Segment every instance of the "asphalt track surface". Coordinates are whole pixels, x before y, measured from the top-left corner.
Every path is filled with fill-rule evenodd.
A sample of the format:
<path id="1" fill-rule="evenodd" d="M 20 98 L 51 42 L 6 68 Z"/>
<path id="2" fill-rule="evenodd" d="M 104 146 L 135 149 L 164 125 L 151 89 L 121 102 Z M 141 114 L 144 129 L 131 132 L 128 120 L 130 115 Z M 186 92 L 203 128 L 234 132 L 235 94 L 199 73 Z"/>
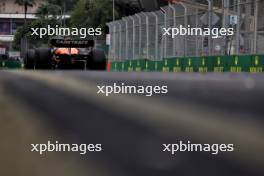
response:
<path id="1" fill-rule="evenodd" d="M 0 78 L 1 92 L 9 102 L 0 102 L 6 106 L 12 107 L 13 113 L 12 118 L 20 119 L 20 109 L 26 109 L 30 112 L 29 119 L 36 119 L 41 122 L 40 126 L 45 124 L 60 137 L 50 136 L 46 138 L 41 135 L 41 142 L 46 144 L 48 140 L 59 140 L 64 143 L 102 143 L 104 152 L 96 153 L 89 153 L 84 156 L 74 155 L 76 162 L 88 167 L 92 167 L 93 172 L 88 169 L 75 175 L 82 175 L 149 176 L 174 176 L 178 175 L 195 176 L 199 175 L 208 176 L 261 176 L 264 172 L 264 130 L 263 126 L 264 116 L 264 74 L 199 74 L 149 73 L 118 73 L 75 71 L 1 71 Z M 111 85 L 114 83 L 132 85 L 157 86 L 155 85 L 168 86 L 168 95 L 156 95 L 149 97 L 141 95 L 114 95 L 107 97 L 97 94 L 97 85 Z M 215 144 L 230 143 L 235 145 L 235 151 L 214 155 L 202 152 L 179 152 L 175 155 L 162 151 L 162 144 L 177 143 L 181 140 L 202 144 L 206 143 Z M 29 146 L 31 142 L 29 138 L 28 144 L 22 145 L 20 152 L 30 150 Z M 42 156 L 35 154 L 36 164 Z M 14 163 L 15 168 L 26 160 L 21 159 L 21 163 Z M 3 137 L 11 138 L 8 131 Z M 10 171 L 6 169 L 4 175 L 9 175 Z M 36 170 L 35 175 L 41 175 Z M 33 128 L 34 123 L 28 128 Z M 48 161 L 49 163 L 49 154 L 47 154 Z M 69 155 L 67 152 L 62 155 Z M 0 163 L 4 167 L 5 163 Z"/>

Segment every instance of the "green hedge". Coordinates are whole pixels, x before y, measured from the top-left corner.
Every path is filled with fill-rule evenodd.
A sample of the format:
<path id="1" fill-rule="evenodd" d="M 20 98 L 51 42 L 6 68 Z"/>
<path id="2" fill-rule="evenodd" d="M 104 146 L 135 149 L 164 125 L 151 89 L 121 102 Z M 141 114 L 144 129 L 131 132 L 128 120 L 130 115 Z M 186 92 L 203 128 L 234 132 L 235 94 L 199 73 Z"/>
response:
<path id="1" fill-rule="evenodd" d="M 170 58 L 166 58 L 161 61 L 152 61 L 144 59 L 131 60 L 121 61 L 116 61 L 111 63 L 111 71 L 144 71 L 151 72 L 155 71 L 172 72 L 253 72 L 251 73 L 263 72 L 264 64 L 264 55 L 244 55 L 242 56 L 221 56 L 199 57 L 188 57 Z"/>

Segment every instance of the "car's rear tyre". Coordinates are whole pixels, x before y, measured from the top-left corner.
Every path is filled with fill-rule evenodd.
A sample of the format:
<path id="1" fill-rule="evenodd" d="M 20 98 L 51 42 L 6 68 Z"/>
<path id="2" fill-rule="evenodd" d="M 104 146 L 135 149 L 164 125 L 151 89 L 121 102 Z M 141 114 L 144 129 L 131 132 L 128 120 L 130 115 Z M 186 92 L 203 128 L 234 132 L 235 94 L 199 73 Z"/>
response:
<path id="1" fill-rule="evenodd" d="M 52 67 L 52 56 L 51 49 L 49 48 L 39 48 L 37 49 L 36 50 L 35 68 L 37 69 L 51 69 Z"/>
<path id="2" fill-rule="evenodd" d="M 34 69 L 35 61 L 35 56 L 36 58 L 35 51 L 34 49 L 29 49 L 26 54 L 25 61 L 24 59 L 24 64 L 26 69 Z"/>
<path id="3" fill-rule="evenodd" d="M 93 60 L 92 69 L 97 70 L 106 70 L 106 64 L 107 62 L 105 52 L 102 50 L 97 49 L 93 49 L 91 53 L 92 59 Z"/>

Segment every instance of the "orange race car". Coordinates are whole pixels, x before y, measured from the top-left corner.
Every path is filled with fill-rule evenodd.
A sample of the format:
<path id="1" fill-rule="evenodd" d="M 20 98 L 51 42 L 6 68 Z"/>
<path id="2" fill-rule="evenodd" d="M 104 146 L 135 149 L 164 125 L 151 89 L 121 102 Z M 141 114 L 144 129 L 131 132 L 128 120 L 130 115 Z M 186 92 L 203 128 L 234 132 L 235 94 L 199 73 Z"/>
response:
<path id="1" fill-rule="evenodd" d="M 26 69 L 55 69 L 59 68 L 66 69 L 76 69 L 74 68 L 82 69 L 105 70 L 107 61 L 106 62 L 106 57 L 104 51 L 94 48 L 94 40 L 82 40 L 60 39 L 52 39 L 50 42 L 52 48 L 46 48 L 28 49 L 24 62 Z"/>

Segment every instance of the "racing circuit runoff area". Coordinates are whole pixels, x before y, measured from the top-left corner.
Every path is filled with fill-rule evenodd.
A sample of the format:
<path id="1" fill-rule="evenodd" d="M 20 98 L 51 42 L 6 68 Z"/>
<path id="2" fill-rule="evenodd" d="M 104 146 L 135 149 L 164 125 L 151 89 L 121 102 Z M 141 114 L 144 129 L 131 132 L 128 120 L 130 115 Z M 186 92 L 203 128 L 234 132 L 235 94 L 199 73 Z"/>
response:
<path id="1" fill-rule="evenodd" d="M 85 176 L 89 175 L 100 176 L 211 176 L 264 176 L 264 170 L 264 118 L 264 85 L 263 72 L 264 60 L 262 48 L 247 38 L 259 36 L 257 44 L 262 42 L 263 32 L 258 29 L 250 35 L 247 31 L 240 37 L 236 30 L 234 42 L 224 37 L 221 41 L 209 40 L 203 43 L 201 38 L 178 38 L 178 44 L 169 38 L 158 39 L 158 30 L 153 26 L 155 19 L 151 15 L 156 14 L 159 20 L 166 25 L 173 25 L 165 22 L 173 13 L 173 9 L 183 10 L 185 3 L 187 10 L 183 19 L 192 19 L 187 17 L 190 12 L 207 11 L 206 6 L 183 2 L 169 5 L 170 11 L 149 12 L 109 23 L 111 38 L 108 55 L 95 47 L 94 41 L 53 39 L 51 42 L 56 49 L 40 49 L 28 50 L 23 69 L 0 69 L 0 175 L 11 176 L 45 176 L 49 175 L 68 176 Z M 49 151 L 47 146 L 51 144 L 77 144 L 77 148 L 64 151 L 54 149 Z M 242 37 L 248 53 L 241 54 L 242 50 L 236 46 Z M 21 67 L 19 63 L 11 63 L 7 61 L 0 64 L 6 68 Z M 243 17 L 242 9 L 236 8 L 229 13 L 226 7 L 224 15 L 241 13 Z M 216 50 L 213 49 L 219 44 L 229 43 L 227 50 Z M 192 144 L 210 147 L 194 150 L 189 149 Z M 211 7 L 210 13 L 219 15 L 220 9 Z M 67 69 L 75 63 L 81 70 Z M 199 46 L 186 45 L 194 39 Z M 203 8 L 196 11 L 190 11 L 190 6 Z M 195 19 L 199 20 L 204 13 L 199 12 Z M 159 43 L 152 43 L 151 33 L 156 35 L 152 38 Z M 128 26 L 119 32 L 119 26 Z M 174 56 L 178 49 L 182 55 Z M 78 148 L 84 143 L 88 148 Z M 229 51 L 231 55 L 224 55 L 225 51 Z M 67 50 L 55 50 L 58 48 L 67 48 Z M 199 55 L 189 55 L 188 51 Z M 209 45 L 211 53 L 202 53 L 208 51 Z M 133 21 L 137 17 L 143 20 Z M 237 28 L 246 26 L 238 24 Z M 257 14 L 255 10 L 249 14 Z M 70 58 L 72 62 L 64 62 Z M 75 54 L 77 48 L 82 48 Z M 174 20 L 175 24 L 180 20 Z"/>

